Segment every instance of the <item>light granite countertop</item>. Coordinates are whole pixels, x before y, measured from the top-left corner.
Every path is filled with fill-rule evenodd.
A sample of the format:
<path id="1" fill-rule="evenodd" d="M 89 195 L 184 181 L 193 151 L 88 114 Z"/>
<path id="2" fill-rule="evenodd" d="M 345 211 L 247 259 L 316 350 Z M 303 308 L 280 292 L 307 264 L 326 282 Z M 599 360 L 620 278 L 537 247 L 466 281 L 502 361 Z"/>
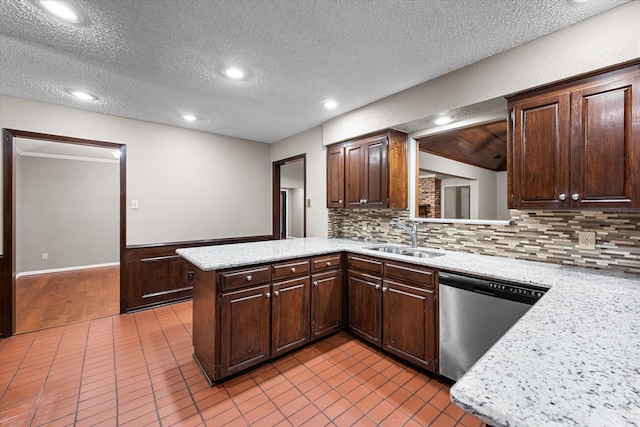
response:
<path id="1" fill-rule="evenodd" d="M 230 245 L 181 249 L 176 252 L 204 271 L 345 251 L 411 262 L 444 270 L 538 285 L 551 288 L 451 389 L 452 401 L 493 426 L 640 426 L 640 276 L 534 262 L 440 250 L 445 256 L 424 259 L 384 253 L 367 249 L 376 243 L 338 239 L 306 238 Z"/>

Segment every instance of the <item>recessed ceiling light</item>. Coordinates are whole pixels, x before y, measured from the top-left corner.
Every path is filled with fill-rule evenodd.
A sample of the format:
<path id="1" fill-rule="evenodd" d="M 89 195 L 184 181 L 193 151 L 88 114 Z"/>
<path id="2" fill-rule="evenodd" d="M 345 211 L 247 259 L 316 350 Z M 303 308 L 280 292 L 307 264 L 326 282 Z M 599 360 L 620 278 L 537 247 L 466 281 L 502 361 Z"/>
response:
<path id="1" fill-rule="evenodd" d="M 83 21 L 83 17 L 76 6 L 71 1 L 65 0 L 39 0 L 39 3 L 44 10 L 56 17 L 70 23 L 79 23 Z"/>
<path id="2" fill-rule="evenodd" d="M 196 121 L 197 119 L 197 117 L 193 115 L 189 114 L 185 114 L 181 116 L 183 120 L 188 121 Z"/>
<path id="3" fill-rule="evenodd" d="M 67 92 L 79 99 L 86 101 L 94 101 L 98 99 L 96 96 L 86 92 L 77 90 L 70 90 Z"/>
<path id="4" fill-rule="evenodd" d="M 434 120 L 434 124 L 439 125 L 444 125 L 450 123 L 454 120 L 451 116 L 443 115 Z"/>
<path id="5" fill-rule="evenodd" d="M 338 105 L 337 101 L 336 101 L 332 99 L 323 100 L 321 104 L 327 109 L 335 109 Z"/>
<path id="6" fill-rule="evenodd" d="M 238 80 L 239 80 L 243 79 L 246 75 L 245 71 L 237 67 L 229 67 L 225 69 L 224 68 L 223 73 L 224 75 L 231 79 Z"/>

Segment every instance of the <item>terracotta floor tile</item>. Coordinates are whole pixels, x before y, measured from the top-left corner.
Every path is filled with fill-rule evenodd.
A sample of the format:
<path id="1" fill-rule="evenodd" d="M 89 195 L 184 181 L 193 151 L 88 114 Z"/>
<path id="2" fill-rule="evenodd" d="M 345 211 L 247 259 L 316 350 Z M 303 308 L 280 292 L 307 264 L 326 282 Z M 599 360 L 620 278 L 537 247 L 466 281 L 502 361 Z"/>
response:
<path id="1" fill-rule="evenodd" d="M 412 418 L 423 425 L 429 425 L 440 415 L 440 411 L 436 408 L 429 404 L 425 404 Z"/>
<path id="2" fill-rule="evenodd" d="M 299 426 L 303 424 L 315 416 L 320 413 L 320 410 L 312 404 L 309 404 L 297 411 L 292 415 L 288 417 L 288 421 L 292 423 L 295 426 Z"/>
<path id="3" fill-rule="evenodd" d="M 333 420 L 334 424 L 339 427 L 343 427 L 355 425 L 360 425 L 359 420 L 363 417 L 364 413 L 354 406 L 352 406 Z"/>
<path id="4" fill-rule="evenodd" d="M 442 411 L 444 411 L 451 402 L 449 393 L 448 389 L 438 390 L 438 393 L 429 400 L 430 404 Z"/>
<path id="5" fill-rule="evenodd" d="M 238 426 L 242 427 L 393 426 L 457 425 L 467 427 L 481 427 L 481 421 L 450 403 L 448 386 L 411 367 L 405 365 L 343 332 L 339 333 L 230 380 L 210 387 L 193 357 L 191 301 L 149 310 L 49 329 L 0 340 L 0 409 L 2 420 L 10 425 L 88 425 L 159 426 Z"/>
<path id="6" fill-rule="evenodd" d="M 410 395 L 410 397 L 406 401 L 405 400 L 399 408 L 408 415 L 413 417 L 424 405 L 425 407 L 426 402 L 420 398 L 414 395 Z"/>
<path id="7" fill-rule="evenodd" d="M 257 405 L 255 405 L 250 408 L 245 408 L 239 407 L 239 409 L 243 415 L 248 424 L 250 425 L 265 417 L 273 412 L 277 409 L 273 402 L 267 400 L 267 401 Z"/>
<path id="8" fill-rule="evenodd" d="M 430 427 L 454 427 L 456 424 L 456 420 L 443 413 L 441 413 L 433 422 Z"/>
<path id="9" fill-rule="evenodd" d="M 350 402 L 344 398 L 340 398 L 325 409 L 323 409 L 323 412 L 329 419 L 334 420 L 340 415 L 344 412 L 351 408 L 352 406 Z"/>
<path id="10" fill-rule="evenodd" d="M 380 427 L 392 427 L 401 426 L 405 424 L 410 418 L 407 414 L 400 410 L 396 409 L 386 418 L 380 423 Z"/>
<path id="11" fill-rule="evenodd" d="M 460 418 L 460 423 L 466 427 L 479 427 L 483 425 L 482 421 L 471 414 L 465 412 L 461 419 Z"/>
<path id="12" fill-rule="evenodd" d="M 271 427 L 276 425 L 286 419 L 280 411 L 276 410 L 257 420 L 253 422 L 252 427 Z"/>
<path id="13" fill-rule="evenodd" d="M 448 404 L 448 405 L 443 412 L 448 415 L 452 418 L 458 421 L 461 419 L 466 412 L 452 402 Z"/>

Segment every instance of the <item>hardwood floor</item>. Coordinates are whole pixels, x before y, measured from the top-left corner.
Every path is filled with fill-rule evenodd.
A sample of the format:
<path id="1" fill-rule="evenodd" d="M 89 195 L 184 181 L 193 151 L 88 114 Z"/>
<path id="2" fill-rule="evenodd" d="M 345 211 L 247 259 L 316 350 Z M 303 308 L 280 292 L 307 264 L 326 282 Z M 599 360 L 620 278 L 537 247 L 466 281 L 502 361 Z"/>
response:
<path id="1" fill-rule="evenodd" d="M 112 315 L 119 313 L 119 288 L 120 270 L 119 266 L 111 266 L 62 272 L 25 276 L 16 279 L 16 334 L 39 330 L 97 318 Z"/>

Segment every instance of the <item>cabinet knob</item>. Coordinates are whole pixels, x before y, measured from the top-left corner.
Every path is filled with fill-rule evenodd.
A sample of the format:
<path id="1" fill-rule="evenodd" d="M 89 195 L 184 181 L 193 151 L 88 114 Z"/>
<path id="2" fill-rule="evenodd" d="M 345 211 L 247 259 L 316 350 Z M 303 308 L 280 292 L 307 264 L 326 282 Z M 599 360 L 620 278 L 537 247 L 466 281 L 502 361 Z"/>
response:
<path id="1" fill-rule="evenodd" d="M 343 200 L 341 199 L 337 202 L 340 204 L 344 203 L 343 202 Z"/>
<path id="2" fill-rule="evenodd" d="M 363 204 L 365 204 L 369 201 L 367 199 L 363 199 Z"/>
<path id="3" fill-rule="evenodd" d="M 382 287 L 379 285 L 375 285 L 375 289 L 378 290 Z"/>
<path id="4" fill-rule="evenodd" d="M 279 296 L 279 291 L 275 290 L 277 291 L 274 291 L 274 296 L 277 296 L 275 297 Z"/>
<path id="5" fill-rule="evenodd" d="M 248 282 L 252 281 L 252 277 L 251 275 L 247 275 L 246 277 L 246 281 Z"/>
<path id="6" fill-rule="evenodd" d="M 317 287 L 319 285 L 318 281 L 314 281 L 313 284 L 313 285 Z"/>
<path id="7" fill-rule="evenodd" d="M 382 292 L 386 292 L 388 288 L 384 287 L 382 287 Z"/>
<path id="8" fill-rule="evenodd" d="M 326 265 L 328 267 L 332 266 L 331 265 L 331 262 L 327 262 Z"/>
<path id="9" fill-rule="evenodd" d="M 576 201 L 579 200 L 580 196 L 578 193 L 575 193 L 571 195 L 572 199 L 572 200 Z"/>
<path id="10" fill-rule="evenodd" d="M 562 201 L 566 200 L 566 194 L 563 193 L 559 195 L 558 198 L 561 202 Z"/>
<path id="11" fill-rule="evenodd" d="M 296 268 L 295 267 L 291 267 L 291 272 L 294 273 L 296 272 Z"/>
<path id="12" fill-rule="evenodd" d="M 271 296 L 270 292 L 268 292 L 265 294 L 266 298 L 270 298 Z"/>

